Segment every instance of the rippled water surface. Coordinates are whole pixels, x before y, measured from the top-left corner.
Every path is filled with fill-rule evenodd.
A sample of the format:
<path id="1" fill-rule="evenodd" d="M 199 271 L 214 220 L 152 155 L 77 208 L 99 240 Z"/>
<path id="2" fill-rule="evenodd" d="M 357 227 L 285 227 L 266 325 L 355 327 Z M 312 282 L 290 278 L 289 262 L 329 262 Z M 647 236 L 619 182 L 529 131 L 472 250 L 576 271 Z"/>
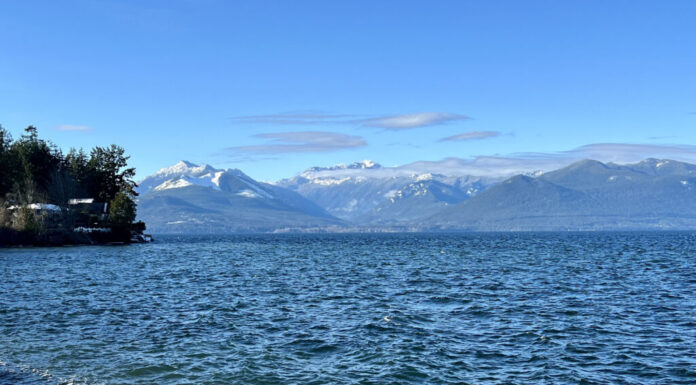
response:
<path id="1" fill-rule="evenodd" d="M 695 384 L 696 376 L 696 235 L 689 233 L 590 233 L 584 234 L 352 235 L 306 235 L 162 238 L 153 244 L 122 247 L 80 247 L 41 249 L 0 249 L 0 384 L 391 384 L 414 383 L 439 384 Z"/>

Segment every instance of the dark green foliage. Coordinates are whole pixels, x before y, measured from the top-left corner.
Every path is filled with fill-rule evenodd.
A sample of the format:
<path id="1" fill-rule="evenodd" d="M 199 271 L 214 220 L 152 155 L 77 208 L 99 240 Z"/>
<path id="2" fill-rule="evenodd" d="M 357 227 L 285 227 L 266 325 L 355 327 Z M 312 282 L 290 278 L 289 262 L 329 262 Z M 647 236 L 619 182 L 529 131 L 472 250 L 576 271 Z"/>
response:
<path id="1" fill-rule="evenodd" d="M 76 225 L 95 227 L 116 227 L 128 235 L 134 229 L 136 185 L 134 181 L 135 170 L 127 165 L 128 157 L 122 147 L 114 145 L 107 147 L 95 147 L 88 156 L 84 150 L 71 149 L 65 157 L 54 144 L 39 137 L 37 127 L 29 126 L 18 140 L 13 140 L 9 133 L 0 125 L 0 229 L 4 228 L 7 235 L 10 228 L 17 232 L 11 234 L 35 234 L 59 231 L 71 231 Z M 69 208 L 68 201 L 75 198 L 92 198 L 98 202 L 112 203 L 109 217 L 97 213 L 79 213 Z M 26 209 L 11 209 L 12 206 L 25 206 L 32 203 L 44 203 L 56 205 L 63 208 L 46 221 L 45 214 Z M 89 219 L 76 221 L 81 216 Z"/>
<path id="2" fill-rule="evenodd" d="M 68 175 L 72 178 L 76 191 L 73 192 L 73 196 L 89 196 L 88 189 L 90 181 L 90 175 L 91 173 L 88 166 L 89 159 L 83 149 L 77 150 L 72 148 L 68 154 L 66 155 L 63 163 L 63 167 Z"/>
<path id="3" fill-rule="evenodd" d="M 134 221 L 136 217 L 136 205 L 129 195 L 122 192 L 118 192 L 110 204 L 109 213 L 110 224 L 114 227 L 129 227 Z"/>
<path id="4" fill-rule="evenodd" d="M 39 190 L 46 192 L 51 182 L 53 172 L 58 168 L 62 159 L 60 152 L 54 145 L 38 138 L 37 130 L 34 126 L 30 126 L 25 129 L 26 133 L 17 142 L 13 143 L 10 149 L 11 153 L 14 157 L 15 164 L 20 167 L 17 171 L 20 179 L 17 181 L 22 189 L 27 188 L 27 184 L 34 183 Z"/>
<path id="5" fill-rule="evenodd" d="M 118 191 L 109 206 L 109 225 L 112 233 L 118 240 L 127 241 L 130 239 L 131 230 L 136 217 L 136 205 L 135 203 L 128 194 Z"/>
<path id="6" fill-rule="evenodd" d="M 90 178 L 88 185 L 92 189 L 88 192 L 94 197 L 101 201 L 108 202 L 115 198 L 119 192 L 132 196 L 137 195 L 135 191 L 136 184 L 132 179 L 135 174 L 135 168 L 127 168 L 127 161 L 129 157 L 125 155 L 125 150 L 121 147 L 116 145 L 112 145 L 106 148 L 96 147 L 92 150 L 90 159 L 87 164 L 90 175 L 87 177 Z"/>
<path id="7" fill-rule="evenodd" d="M 143 221 L 140 221 L 133 223 L 132 227 L 131 227 L 133 232 L 138 233 L 143 233 L 146 229 L 146 225 Z"/>
<path id="8" fill-rule="evenodd" d="M 84 150 L 71 149 L 64 157 L 54 144 L 39 138 L 36 127 L 29 126 L 19 140 L 13 141 L 9 133 L 0 126 L 0 198 L 4 198 L 10 192 L 24 192 L 33 187 L 46 197 L 46 203 L 65 204 L 66 196 L 73 198 L 89 197 L 104 202 L 110 202 L 120 191 L 130 196 L 135 196 L 134 168 L 127 167 L 128 157 L 122 147 L 115 145 L 107 147 L 95 147 L 88 157 Z"/>
<path id="9" fill-rule="evenodd" d="M 9 133 L 0 125 L 0 194 L 4 195 L 11 187 L 12 179 L 10 175 L 11 171 L 9 152 L 12 139 Z"/>

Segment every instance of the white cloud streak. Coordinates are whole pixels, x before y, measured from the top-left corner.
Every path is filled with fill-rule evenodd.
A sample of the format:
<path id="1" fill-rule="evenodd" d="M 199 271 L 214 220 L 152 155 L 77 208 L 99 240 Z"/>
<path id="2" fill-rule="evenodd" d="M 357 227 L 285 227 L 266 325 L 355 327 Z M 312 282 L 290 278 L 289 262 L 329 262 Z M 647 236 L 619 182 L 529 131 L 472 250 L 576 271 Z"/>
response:
<path id="1" fill-rule="evenodd" d="M 494 131 L 474 131 L 470 132 L 467 132 L 447 137 L 443 138 L 439 140 L 440 142 L 447 141 L 463 141 L 480 140 L 500 136 L 500 132 Z"/>
<path id="2" fill-rule="evenodd" d="M 424 112 L 405 114 L 385 115 L 368 117 L 352 114 L 330 114 L 311 112 L 292 112 L 275 114 L 242 116 L 233 118 L 233 122 L 240 123 L 290 125 L 338 124 L 343 125 L 350 125 L 362 127 L 380 128 L 386 130 L 404 130 L 445 124 L 468 119 L 465 115 L 443 112 Z"/>
<path id="3" fill-rule="evenodd" d="M 255 138 L 260 138 L 269 140 L 266 144 L 229 147 L 225 151 L 229 153 L 264 154 L 298 153 L 309 152 L 330 152 L 366 146 L 367 142 L 361 137 L 339 133 L 319 131 L 301 131 L 297 132 L 291 132 L 269 133 L 254 135 Z"/>
<path id="4" fill-rule="evenodd" d="M 437 112 L 421 112 L 419 113 L 405 114 L 377 117 L 356 121 L 360 126 L 379 128 L 390 130 L 403 130 L 424 127 L 439 125 L 469 119 L 467 116 L 458 114 Z"/>
<path id="5" fill-rule="evenodd" d="M 356 115 L 328 114 L 317 112 L 289 112 L 285 113 L 258 115 L 253 115 L 236 117 L 232 118 L 233 122 L 238 123 L 266 124 L 287 125 L 303 125 L 326 124 L 339 124 L 346 123 L 356 118 Z"/>
<path id="6" fill-rule="evenodd" d="M 55 127 L 57 130 L 64 131 L 90 131 L 91 127 L 80 125 L 63 124 Z"/>

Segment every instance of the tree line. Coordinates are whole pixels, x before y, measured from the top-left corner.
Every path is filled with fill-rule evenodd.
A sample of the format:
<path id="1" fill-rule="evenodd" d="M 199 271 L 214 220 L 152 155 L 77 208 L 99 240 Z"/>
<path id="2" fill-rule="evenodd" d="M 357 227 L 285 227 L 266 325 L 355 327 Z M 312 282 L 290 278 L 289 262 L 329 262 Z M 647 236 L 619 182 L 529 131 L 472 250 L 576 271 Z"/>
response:
<path id="1" fill-rule="evenodd" d="M 13 140 L 9 132 L 0 126 L 0 228 L 22 231 L 48 231 L 46 223 L 35 211 L 25 209 L 32 204 L 39 203 L 55 205 L 61 208 L 62 216 L 51 223 L 59 223 L 52 227 L 72 231 L 68 207 L 71 199 L 93 198 L 97 202 L 109 203 L 108 215 L 97 225 L 110 228 L 124 237 L 134 230 L 145 230 L 142 223 L 135 224 L 136 212 L 135 169 L 128 166 L 128 157 L 122 147 L 115 145 L 94 148 L 88 153 L 81 149 L 71 149 L 66 155 L 53 143 L 39 137 L 37 128 L 33 126 L 27 127 L 19 139 Z"/>

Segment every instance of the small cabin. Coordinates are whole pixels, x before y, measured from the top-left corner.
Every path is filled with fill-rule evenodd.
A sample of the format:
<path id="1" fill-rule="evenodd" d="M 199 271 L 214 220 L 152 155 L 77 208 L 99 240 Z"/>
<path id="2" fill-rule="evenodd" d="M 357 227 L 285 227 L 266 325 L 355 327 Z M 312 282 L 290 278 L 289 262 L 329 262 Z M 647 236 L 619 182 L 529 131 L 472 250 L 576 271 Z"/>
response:
<path id="1" fill-rule="evenodd" d="M 23 223 L 27 218 L 23 215 L 28 212 L 32 213 L 35 218 L 41 218 L 41 222 L 48 228 L 58 227 L 63 213 L 62 208 L 54 204 L 42 203 L 29 203 L 31 204 L 18 205 L 14 205 L 7 207 L 7 212 L 11 215 L 5 219 L 9 219 L 13 223 Z"/>
<path id="2" fill-rule="evenodd" d="M 108 210 L 108 204 L 104 202 L 98 202 L 91 198 L 77 198 L 68 200 L 68 207 L 70 212 L 74 215 L 76 227 L 91 227 L 98 226 L 106 217 Z"/>
<path id="3" fill-rule="evenodd" d="M 61 208 L 56 205 L 44 203 L 32 203 L 25 205 L 14 205 L 7 208 L 11 211 L 15 211 L 22 208 L 25 208 L 35 212 L 54 213 L 60 212 Z"/>

